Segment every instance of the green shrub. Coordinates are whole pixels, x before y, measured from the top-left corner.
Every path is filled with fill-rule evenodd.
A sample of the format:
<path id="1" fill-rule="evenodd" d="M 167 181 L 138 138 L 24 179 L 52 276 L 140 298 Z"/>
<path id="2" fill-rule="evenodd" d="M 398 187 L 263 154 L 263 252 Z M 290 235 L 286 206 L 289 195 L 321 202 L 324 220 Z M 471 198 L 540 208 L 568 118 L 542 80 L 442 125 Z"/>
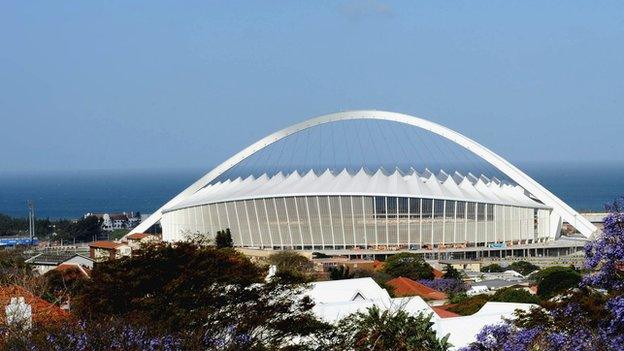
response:
<path id="1" fill-rule="evenodd" d="M 488 302 L 490 297 L 484 294 L 476 295 L 477 296 L 470 297 L 460 302 L 456 305 L 449 308 L 447 310 L 464 316 L 474 314 L 482 308 L 484 304 Z"/>
<path id="2" fill-rule="evenodd" d="M 581 274 L 573 269 L 568 267 L 554 266 L 542 270 L 532 275 L 532 279 L 536 280 L 538 291 L 538 295 L 545 299 L 549 299 L 570 289 L 570 288 L 577 287 L 582 278 Z"/>
<path id="3" fill-rule="evenodd" d="M 434 279 L 433 268 L 427 263 L 423 259 L 422 255 L 411 253 L 399 253 L 388 258 L 385 263 L 384 267 L 384 271 L 392 277 L 406 277 L 416 281 L 422 279 Z"/>
<path id="4" fill-rule="evenodd" d="M 533 272 L 539 270 L 539 266 L 538 266 L 526 261 L 520 261 L 516 262 L 511 263 L 508 268 L 509 269 L 513 270 L 525 276 L 528 275 Z"/>
<path id="5" fill-rule="evenodd" d="M 481 269 L 480 271 L 484 273 L 493 273 L 504 272 L 505 270 L 504 268 L 497 264 L 492 264 L 490 265 L 481 267 Z"/>
<path id="6" fill-rule="evenodd" d="M 523 289 L 513 288 L 504 288 L 499 290 L 491 297 L 490 301 L 501 302 L 529 303 L 537 304 L 541 303 L 538 297 Z"/>

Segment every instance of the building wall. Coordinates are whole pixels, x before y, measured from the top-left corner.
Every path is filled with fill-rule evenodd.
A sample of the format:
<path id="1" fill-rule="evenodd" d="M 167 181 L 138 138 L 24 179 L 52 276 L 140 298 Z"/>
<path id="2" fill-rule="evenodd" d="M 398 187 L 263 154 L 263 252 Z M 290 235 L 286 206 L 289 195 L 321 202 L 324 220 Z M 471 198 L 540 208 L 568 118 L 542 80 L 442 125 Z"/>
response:
<path id="1" fill-rule="evenodd" d="M 355 248 L 392 249 L 450 246 L 484 246 L 496 243 L 523 243 L 549 239 L 549 210 L 451 200 L 372 196 L 303 196 L 244 200 L 190 207 L 165 213 L 161 221 L 164 241 L 183 240 L 187 235 L 202 234 L 212 238 L 218 230 L 230 228 L 236 246 L 282 249 L 351 249 Z"/>

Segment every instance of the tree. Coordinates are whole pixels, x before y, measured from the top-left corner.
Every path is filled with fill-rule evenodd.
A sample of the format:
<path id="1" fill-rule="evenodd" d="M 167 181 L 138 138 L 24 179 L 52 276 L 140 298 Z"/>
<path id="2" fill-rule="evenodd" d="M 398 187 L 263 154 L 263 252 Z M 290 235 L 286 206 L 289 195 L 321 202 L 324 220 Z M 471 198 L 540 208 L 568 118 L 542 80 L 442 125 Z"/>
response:
<path id="1" fill-rule="evenodd" d="M 624 196 L 614 201 L 612 205 L 607 206 L 608 214 L 604 219 L 604 227 L 601 235 L 594 241 L 587 244 L 585 248 L 585 268 L 592 271 L 592 272 L 584 277 L 584 284 L 598 287 L 614 291 L 624 291 Z"/>
<path id="2" fill-rule="evenodd" d="M 110 261 L 95 266 L 92 276 L 74 299 L 76 316 L 92 325 L 121 319 L 128 328 L 143 328 L 156 337 L 169 337 L 180 339 L 183 345 L 177 349 L 217 349 L 226 350 L 253 349 L 258 350 L 277 349 L 294 340 L 302 340 L 328 326 L 317 320 L 311 312 L 312 302 L 308 297 L 299 297 L 305 286 L 287 283 L 279 279 L 264 283 L 265 271 L 234 250 L 224 250 L 189 242 L 159 243 L 146 246 L 139 256 Z"/>
<path id="3" fill-rule="evenodd" d="M 387 259 L 384 266 L 384 271 L 393 277 L 406 277 L 413 280 L 428 279 L 433 279 L 434 277 L 433 269 L 429 264 L 425 262 L 421 255 L 412 253 L 400 253 L 392 256 Z"/>
<path id="4" fill-rule="evenodd" d="M 313 272 L 314 265 L 313 262 L 304 256 L 293 251 L 280 251 L 269 256 L 269 263 L 276 266 L 278 276 L 285 280 L 302 283 L 308 281 L 310 276 Z"/>
<path id="5" fill-rule="evenodd" d="M 539 266 L 537 266 L 529 262 L 525 261 L 518 261 L 510 264 L 508 268 L 517 272 L 523 275 L 524 276 L 526 276 L 538 270 L 539 270 Z"/>
<path id="6" fill-rule="evenodd" d="M 330 278 L 332 280 L 350 279 L 354 277 L 353 273 L 351 273 L 349 267 L 344 265 L 340 265 L 338 266 L 329 268 Z"/>
<path id="7" fill-rule="evenodd" d="M 367 350 L 371 351 L 394 350 L 401 351 L 406 350 L 439 351 L 448 350 L 450 346 L 448 342 L 448 335 L 440 339 L 432 328 L 431 316 L 420 315 L 414 316 L 402 310 L 395 311 L 391 310 L 381 311 L 376 305 L 363 312 L 358 312 L 342 320 L 338 325 L 339 343 L 334 349 L 339 350 Z"/>
<path id="8" fill-rule="evenodd" d="M 101 236 L 102 230 L 101 228 L 102 220 L 95 216 L 88 216 L 88 217 L 80 219 L 74 222 L 70 221 L 60 221 L 56 223 L 56 227 L 59 237 L 66 240 L 75 240 L 79 242 L 86 242 L 96 240 Z"/>
<path id="9" fill-rule="evenodd" d="M 535 279 L 537 286 L 539 296 L 545 299 L 549 299 L 574 287 L 578 286 L 582 279 L 580 273 L 569 267 L 554 266 L 542 270 L 532 275 L 532 279 Z"/>
<path id="10" fill-rule="evenodd" d="M 497 264 L 492 264 L 490 265 L 481 267 L 480 271 L 483 273 L 498 273 L 503 272 L 506 270 L 504 268 Z"/>
<path id="11" fill-rule="evenodd" d="M 511 288 L 501 288 L 491 297 L 490 301 L 501 302 L 527 303 L 538 304 L 540 303 L 540 299 L 534 295 L 523 289 Z"/>
<path id="12" fill-rule="evenodd" d="M 462 280 L 463 276 L 463 274 L 452 266 L 448 264 L 445 267 L 445 272 L 443 276 L 443 278 L 447 279 L 451 279 Z"/>
<path id="13" fill-rule="evenodd" d="M 436 290 L 444 292 L 448 294 L 455 294 L 467 291 L 468 287 L 462 280 L 442 278 L 443 279 L 423 280 L 419 280 L 418 282 Z"/>
<path id="14" fill-rule="evenodd" d="M 88 278 L 83 275 L 78 267 L 71 267 L 63 270 L 55 269 L 44 274 L 43 278 L 45 282 L 46 291 L 44 296 L 48 301 L 56 303 L 58 302 L 63 303 L 70 301 L 73 297 L 77 295 L 82 286 L 86 283 Z"/>
<path id="15" fill-rule="evenodd" d="M 230 230 L 229 228 L 224 229 L 226 230 L 218 231 L 215 237 L 215 244 L 217 248 L 229 248 L 233 247 L 233 241 Z"/>
<path id="16" fill-rule="evenodd" d="M 473 296 L 463 300 L 456 305 L 448 308 L 448 311 L 450 311 L 464 316 L 471 315 L 475 313 L 481 309 L 489 300 L 489 296 L 483 294 L 479 295 Z"/>

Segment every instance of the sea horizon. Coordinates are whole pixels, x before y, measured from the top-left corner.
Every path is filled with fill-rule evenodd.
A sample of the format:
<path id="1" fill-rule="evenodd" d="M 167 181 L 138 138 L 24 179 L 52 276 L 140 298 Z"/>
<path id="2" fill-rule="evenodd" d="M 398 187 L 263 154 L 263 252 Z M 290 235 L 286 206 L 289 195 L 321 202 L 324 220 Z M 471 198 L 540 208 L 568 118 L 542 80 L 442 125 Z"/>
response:
<path id="1" fill-rule="evenodd" d="M 64 219 L 80 218 L 86 213 L 137 211 L 143 213 L 151 213 L 211 169 L 211 167 L 182 167 L 174 168 L 113 169 L 88 169 L 68 171 L 57 170 L 35 171 L 5 171 L 0 174 L 0 213 L 16 217 L 27 217 L 27 204 L 28 199 L 35 202 L 37 218 Z M 624 194 L 624 166 L 605 162 L 519 162 L 517 166 L 579 212 L 603 212 L 606 205 Z"/>

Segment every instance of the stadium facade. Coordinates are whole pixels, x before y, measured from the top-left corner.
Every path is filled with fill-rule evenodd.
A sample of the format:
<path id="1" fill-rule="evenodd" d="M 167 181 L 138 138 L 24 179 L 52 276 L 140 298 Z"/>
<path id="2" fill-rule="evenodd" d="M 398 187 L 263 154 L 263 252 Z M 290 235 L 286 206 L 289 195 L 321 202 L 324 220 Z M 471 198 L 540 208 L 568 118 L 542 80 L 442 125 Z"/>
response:
<path id="1" fill-rule="evenodd" d="M 596 230 L 594 226 L 566 204 L 521 171 L 493 152 L 460 134 L 430 121 L 397 113 L 378 111 L 351 111 L 317 117 L 272 134 L 243 150 L 210 172 L 166 204 L 132 232 L 144 231 L 159 220 L 165 241 L 177 241 L 198 233 L 211 237 L 219 230 L 230 227 L 235 246 L 252 248 L 310 250 L 384 250 L 479 247 L 538 243 L 554 240 L 559 234 L 564 219 L 587 238 Z M 225 172 L 265 147 L 290 135 L 322 124 L 351 119 L 373 119 L 393 121 L 419 127 L 452 141 L 479 156 L 513 180 L 514 184 L 471 174 L 418 172 L 412 168 L 409 172 L 361 169 L 356 172 L 327 170 L 319 175 L 311 170 L 301 175 L 298 171 L 215 181 Z"/>

